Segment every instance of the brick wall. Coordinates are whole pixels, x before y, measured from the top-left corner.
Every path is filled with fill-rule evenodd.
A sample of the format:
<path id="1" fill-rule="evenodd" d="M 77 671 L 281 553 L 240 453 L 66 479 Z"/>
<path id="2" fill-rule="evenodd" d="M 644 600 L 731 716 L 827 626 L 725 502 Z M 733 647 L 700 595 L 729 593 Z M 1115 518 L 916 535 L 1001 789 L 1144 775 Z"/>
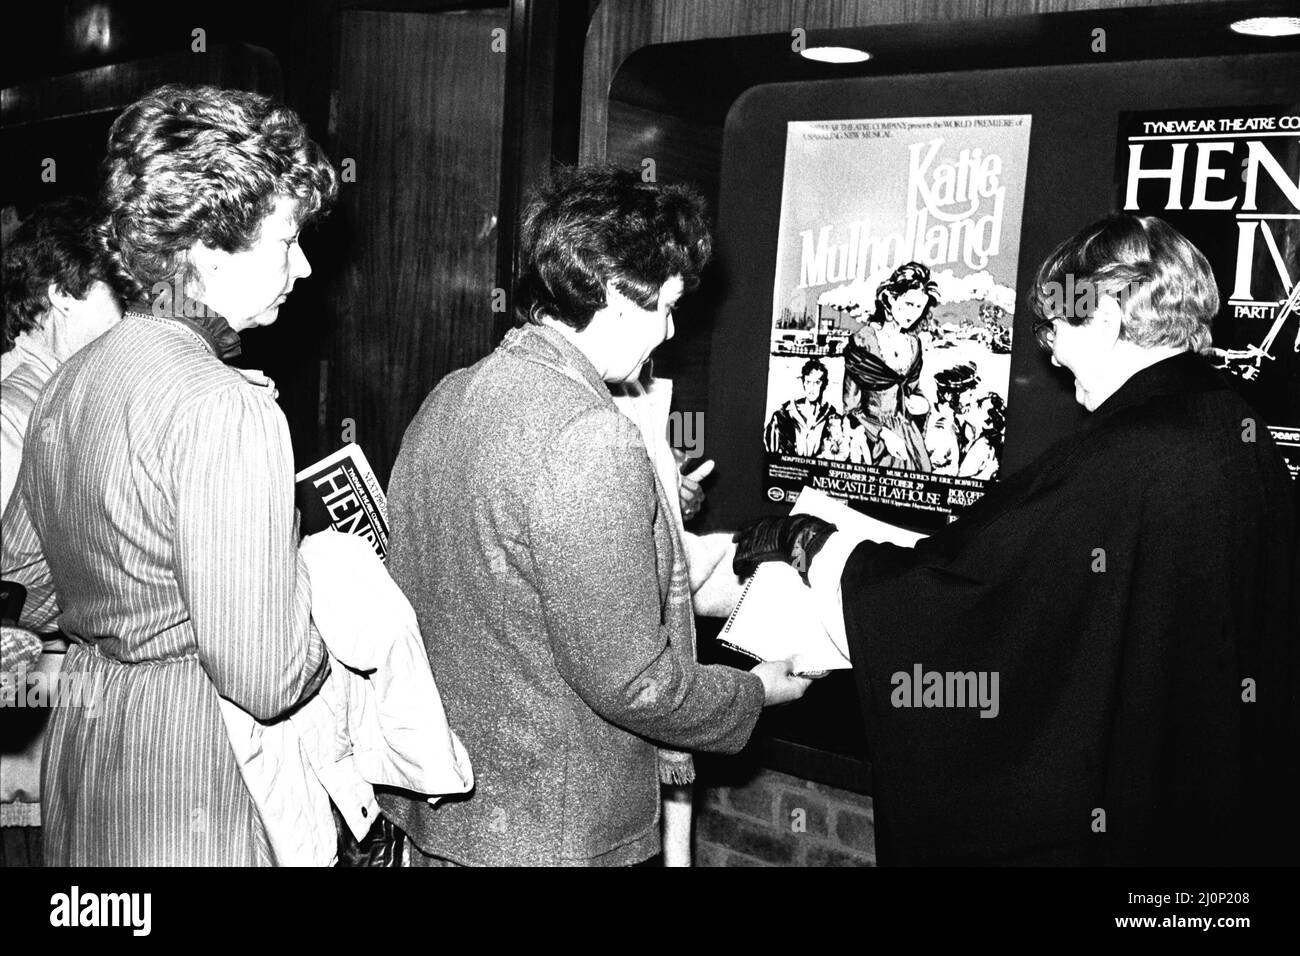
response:
<path id="1" fill-rule="evenodd" d="M 722 785 L 700 780 L 695 797 L 695 866 L 875 866 L 874 824 L 871 798 L 770 770 L 760 770 L 748 780 Z"/>

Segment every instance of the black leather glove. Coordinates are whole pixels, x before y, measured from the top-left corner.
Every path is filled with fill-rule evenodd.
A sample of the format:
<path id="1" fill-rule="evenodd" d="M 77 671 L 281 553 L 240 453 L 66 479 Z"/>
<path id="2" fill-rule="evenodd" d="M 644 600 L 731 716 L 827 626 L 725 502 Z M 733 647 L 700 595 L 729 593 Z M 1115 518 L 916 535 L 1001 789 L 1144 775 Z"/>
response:
<path id="1" fill-rule="evenodd" d="M 790 564 L 807 580 L 807 571 L 813 558 L 831 535 L 838 530 L 835 525 L 813 515 L 800 515 L 761 518 L 744 525 L 733 537 L 737 546 L 732 569 L 738 577 L 746 578 L 753 574 L 759 564 L 766 561 L 782 561 Z"/>

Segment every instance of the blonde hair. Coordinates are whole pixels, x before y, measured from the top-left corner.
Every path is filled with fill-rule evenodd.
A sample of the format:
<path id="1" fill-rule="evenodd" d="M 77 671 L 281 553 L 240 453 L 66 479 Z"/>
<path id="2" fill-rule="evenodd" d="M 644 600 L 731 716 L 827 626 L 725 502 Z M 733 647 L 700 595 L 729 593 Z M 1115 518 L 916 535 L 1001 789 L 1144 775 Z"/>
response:
<path id="1" fill-rule="evenodd" d="M 1031 291 L 1030 306 L 1043 319 L 1059 318 L 1077 326 L 1089 320 L 1100 295 L 1112 296 L 1122 307 L 1121 337 L 1143 348 L 1169 346 L 1200 353 L 1210 351 L 1213 320 L 1219 309 L 1220 297 L 1210 265 L 1202 253 L 1178 231 L 1159 218 L 1117 214 L 1099 220 L 1057 246 L 1039 268 Z M 1062 310 L 1062 289 L 1068 289 L 1066 307 Z"/>

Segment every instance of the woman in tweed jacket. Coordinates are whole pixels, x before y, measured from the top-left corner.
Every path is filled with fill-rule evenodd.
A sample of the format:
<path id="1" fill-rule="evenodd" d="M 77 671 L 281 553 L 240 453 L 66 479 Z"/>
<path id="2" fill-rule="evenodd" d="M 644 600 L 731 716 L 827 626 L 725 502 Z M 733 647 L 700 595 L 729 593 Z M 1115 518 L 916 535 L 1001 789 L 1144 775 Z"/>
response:
<path id="1" fill-rule="evenodd" d="M 685 189 L 643 183 L 636 174 L 606 166 L 560 172 L 529 205 L 523 224 L 520 299 L 528 321 L 479 364 L 446 377 L 426 401 L 405 436 L 391 481 L 392 573 L 415 607 L 447 711 L 475 763 L 477 786 L 471 797 L 434 806 L 392 794 L 380 801 L 418 847 L 413 864 L 629 865 L 658 853 L 659 780 L 655 747 L 735 752 L 748 740 L 763 704 L 795 699 L 808 686 L 783 663 L 760 664 L 752 673 L 696 663 L 689 580 L 669 490 L 659 484 L 637 427 L 618 412 L 606 384 L 634 380 L 653 349 L 672 334 L 672 309 L 708 259 L 710 244 L 698 196 Z"/>
<path id="2" fill-rule="evenodd" d="M 157 89 L 128 108 L 111 127 L 105 168 L 103 236 L 108 262 L 132 305 L 122 321 L 58 369 L 35 406 L 17 490 L 5 517 L 3 575 L 30 590 L 24 623 L 37 627 L 59 610 L 62 629 L 75 640 L 64 667 L 94 688 L 93 706 L 56 708 L 50 723 L 43 770 L 44 849 L 49 865 L 248 865 L 270 862 L 262 826 L 239 772 L 218 709 L 218 694 L 265 721 L 276 717 L 319 686 L 328 668 L 321 641 L 308 628 L 309 589 L 294 533 L 292 454 L 286 424 L 270 393 L 223 363 L 239 351 L 238 331 L 272 322 L 296 280 L 311 273 L 297 240 L 299 230 L 336 191 L 336 175 L 295 114 L 253 93 L 173 86 Z"/>

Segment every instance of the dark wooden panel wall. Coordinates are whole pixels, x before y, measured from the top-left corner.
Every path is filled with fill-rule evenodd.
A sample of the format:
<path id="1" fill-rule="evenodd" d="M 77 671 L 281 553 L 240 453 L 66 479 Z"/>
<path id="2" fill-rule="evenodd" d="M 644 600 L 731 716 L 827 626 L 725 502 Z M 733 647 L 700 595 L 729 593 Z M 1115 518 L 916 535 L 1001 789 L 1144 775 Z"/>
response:
<path id="1" fill-rule="evenodd" d="M 404 431 L 427 393 L 445 373 L 474 362 L 492 348 L 496 247 L 496 228 L 506 56 L 493 48 L 493 30 L 507 28 L 505 10 L 448 13 L 344 11 L 340 15 L 331 154 L 337 164 L 355 163 L 356 181 L 343 184 L 334 228 L 343 238 L 326 350 L 325 389 L 327 397 L 321 428 L 324 452 L 342 443 L 348 423 L 385 484 Z"/>

